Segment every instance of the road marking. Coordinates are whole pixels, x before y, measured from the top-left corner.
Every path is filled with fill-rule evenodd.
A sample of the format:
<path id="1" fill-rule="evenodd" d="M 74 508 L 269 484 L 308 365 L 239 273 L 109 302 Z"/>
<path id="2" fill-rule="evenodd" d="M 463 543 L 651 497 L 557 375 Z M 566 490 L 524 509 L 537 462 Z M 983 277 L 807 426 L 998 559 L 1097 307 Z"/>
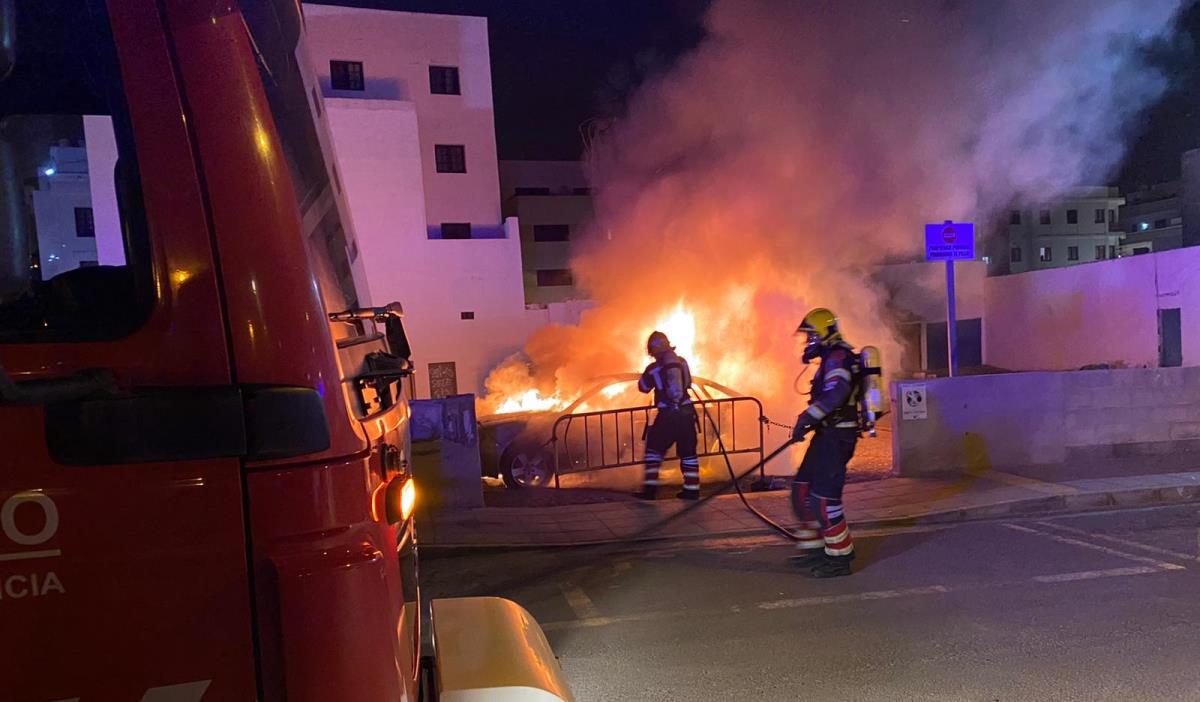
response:
<path id="1" fill-rule="evenodd" d="M 582 620 L 596 619 L 599 618 L 599 613 L 590 597 L 579 587 L 571 583 L 559 583 L 559 588 L 573 612 Z"/>
<path id="2" fill-rule="evenodd" d="M 1200 557 L 1190 555 L 1130 540 L 1087 531 L 1049 522 L 1038 522 L 1039 526 L 1110 542 L 1186 561 L 1200 561 Z"/>
<path id="3" fill-rule="evenodd" d="M 778 600 L 758 603 L 756 607 L 763 610 L 785 609 L 857 601 L 867 601 L 935 594 L 944 594 L 950 592 L 950 588 L 940 585 L 898 590 L 889 590 L 826 596 Z"/>
<path id="4" fill-rule="evenodd" d="M 1061 495 L 1076 494 L 1081 491 L 1077 488 L 1066 485 L 1043 481 L 1013 474 L 996 471 L 991 471 L 981 475 L 984 479 L 1012 486 L 1025 488 L 1052 495 Z"/>
<path id="5" fill-rule="evenodd" d="M 1104 570 L 1086 571 L 1049 575 L 1035 576 L 1031 580 L 1041 583 L 1048 583 L 1069 582 L 1110 577 L 1118 577 L 1162 572 L 1159 568 L 1148 566 L 1133 566 L 1135 567 L 1117 568 Z"/>
<path id="6" fill-rule="evenodd" d="M 18 553 L 0 554 L 0 561 L 9 561 L 35 559 L 54 557 L 61 556 L 61 550 L 56 549 L 52 550 L 33 551 Z"/>
<path id="7" fill-rule="evenodd" d="M 1066 544 L 1097 551 L 1135 562 L 1149 564 L 1161 570 L 1184 570 L 1185 567 L 1177 564 L 1154 560 L 1154 559 L 1125 552 L 1073 538 L 1067 537 L 1020 525 L 1005 522 L 1003 526 L 1012 530 L 1042 536 Z"/>

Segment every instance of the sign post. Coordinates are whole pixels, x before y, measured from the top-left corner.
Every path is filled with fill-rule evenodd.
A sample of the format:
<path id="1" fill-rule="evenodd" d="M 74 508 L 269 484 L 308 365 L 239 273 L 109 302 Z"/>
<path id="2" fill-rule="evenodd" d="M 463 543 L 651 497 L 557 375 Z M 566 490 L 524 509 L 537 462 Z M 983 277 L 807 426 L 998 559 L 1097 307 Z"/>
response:
<path id="1" fill-rule="evenodd" d="M 946 265 L 948 374 L 951 378 L 957 375 L 957 342 L 954 263 L 957 260 L 975 260 L 974 223 L 955 223 L 948 220 L 941 224 L 929 224 L 925 225 L 926 261 L 944 261 Z"/>

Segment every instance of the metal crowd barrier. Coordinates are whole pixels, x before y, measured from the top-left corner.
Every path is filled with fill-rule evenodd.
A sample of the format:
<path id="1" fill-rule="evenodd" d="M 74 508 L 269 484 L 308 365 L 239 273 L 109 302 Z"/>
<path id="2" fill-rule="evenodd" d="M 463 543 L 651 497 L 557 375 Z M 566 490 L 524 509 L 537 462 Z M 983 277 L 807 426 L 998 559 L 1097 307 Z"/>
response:
<path id="1" fill-rule="evenodd" d="M 636 407 L 567 414 L 560 416 L 553 425 L 551 443 L 555 472 L 555 486 L 559 488 L 559 476 L 564 473 L 576 473 L 639 465 L 643 462 L 645 433 L 657 411 L 655 407 Z M 761 402 L 755 397 L 734 397 L 694 401 L 698 422 L 698 458 L 722 456 L 721 445 L 716 438 L 720 435 L 727 455 L 756 454 L 760 463 L 764 457 L 764 430 L 766 422 Z M 673 451 L 664 461 L 678 461 Z M 760 464 L 758 476 L 764 477 L 765 469 Z M 712 418 L 711 423 L 705 409 Z"/>

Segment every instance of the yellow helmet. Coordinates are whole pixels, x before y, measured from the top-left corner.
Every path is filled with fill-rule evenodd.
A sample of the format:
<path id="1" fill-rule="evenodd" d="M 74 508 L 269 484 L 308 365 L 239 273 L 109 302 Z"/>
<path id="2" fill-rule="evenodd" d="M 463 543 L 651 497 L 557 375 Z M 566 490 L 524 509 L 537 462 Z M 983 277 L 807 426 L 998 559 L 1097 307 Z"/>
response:
<path id="1" fill-rule="evenodd" d="M 797 335 L 807 335 L 809 343 L 829 345 L 841 339 L 841 335 L 836 317 L 833 312 L 825 308 L 814 308 L 806 314 L 796 331 Z"/>

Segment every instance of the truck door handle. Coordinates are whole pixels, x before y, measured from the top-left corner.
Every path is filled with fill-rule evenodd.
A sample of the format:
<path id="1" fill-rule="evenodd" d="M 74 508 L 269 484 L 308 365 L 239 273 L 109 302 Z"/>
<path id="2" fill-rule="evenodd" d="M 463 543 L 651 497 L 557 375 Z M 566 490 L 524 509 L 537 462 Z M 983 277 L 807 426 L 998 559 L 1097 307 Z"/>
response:
<path id="1" fill-rule="evenodd" d="M 115 395 L 119 391 L 113 372 L 107 369 L 93 369 L 83 370 L 68 376 L 53 378 L 14 382 L 0 365 L 0 405 L 30 406 L 72 401 L 95 396 Z"/>

